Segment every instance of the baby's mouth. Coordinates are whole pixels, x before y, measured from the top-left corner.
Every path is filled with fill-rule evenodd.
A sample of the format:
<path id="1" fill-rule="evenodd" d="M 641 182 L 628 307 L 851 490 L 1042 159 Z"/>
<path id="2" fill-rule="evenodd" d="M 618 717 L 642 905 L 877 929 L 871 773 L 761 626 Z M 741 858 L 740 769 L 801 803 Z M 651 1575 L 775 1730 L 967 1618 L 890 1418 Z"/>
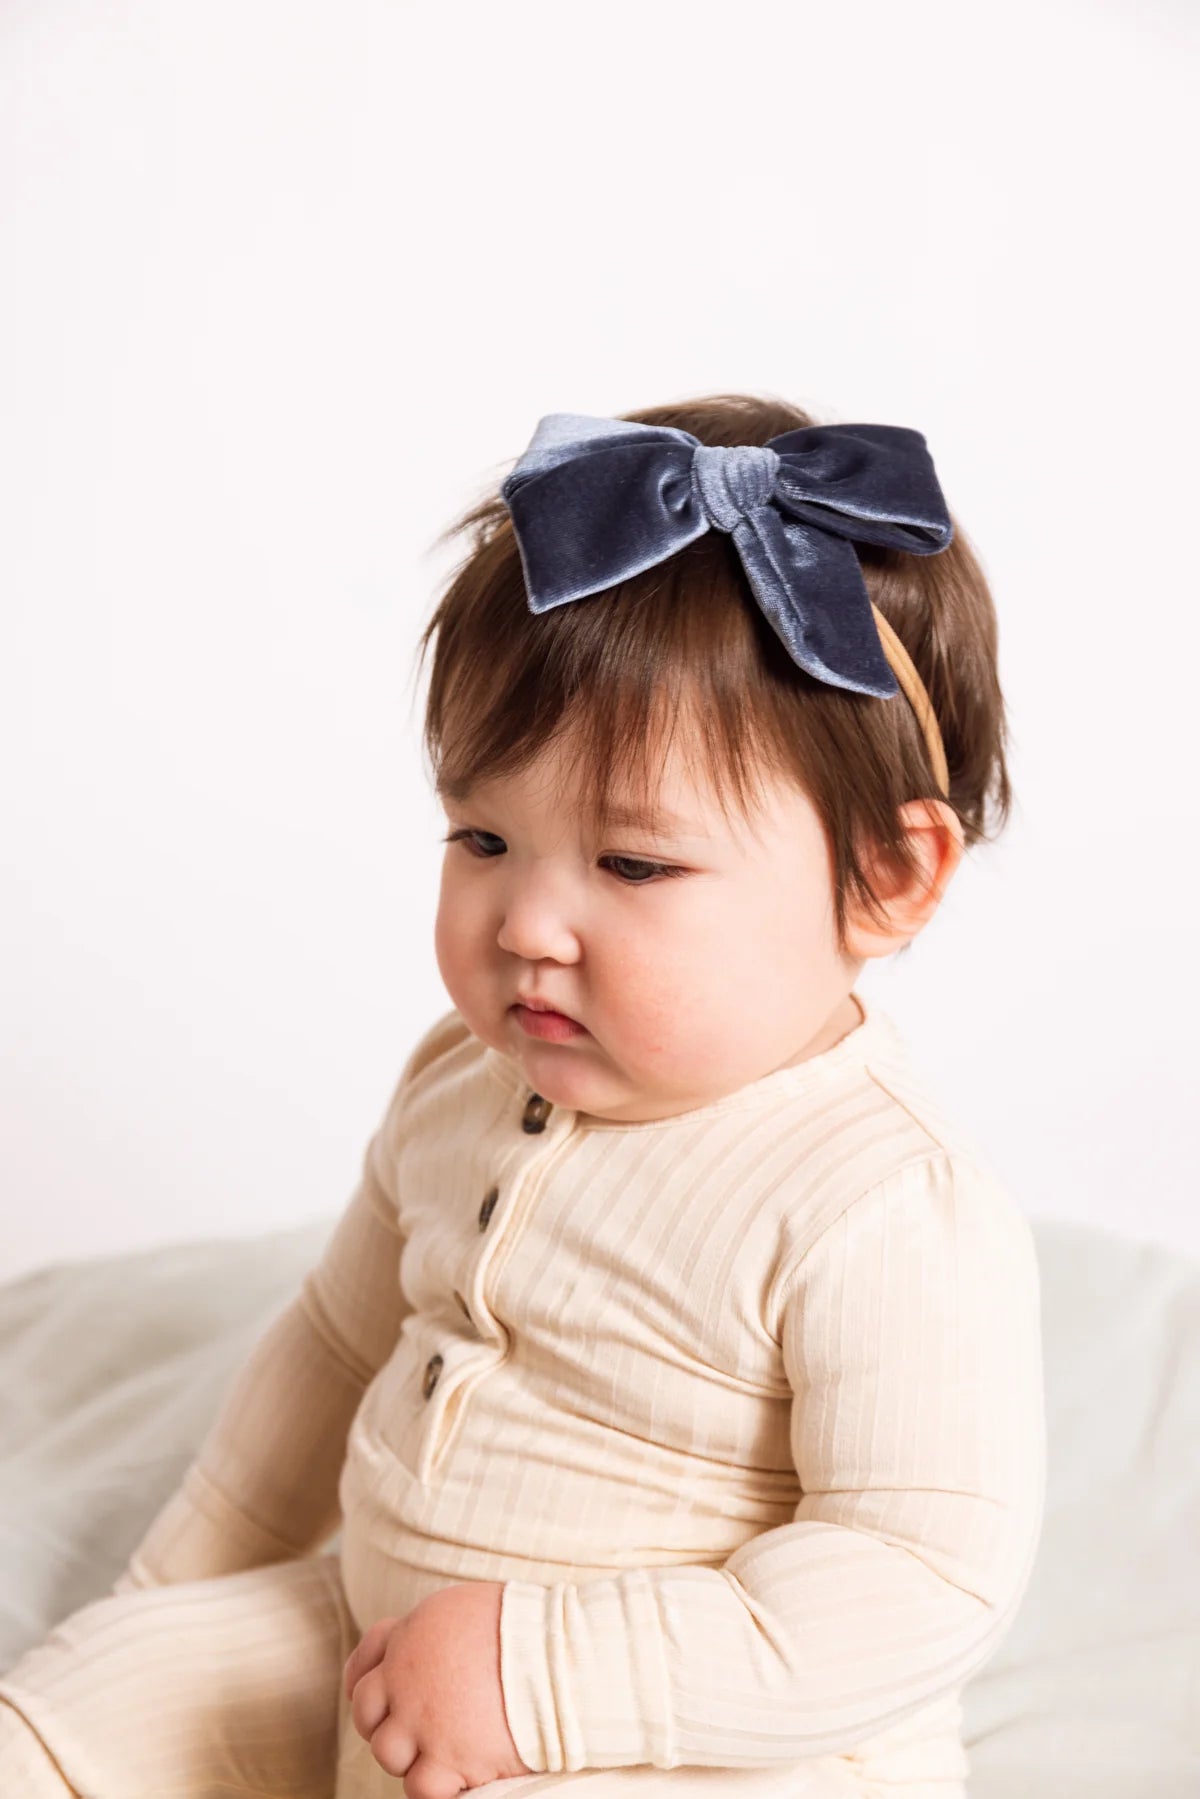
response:
<path id="1" fill-rule="evenodd" d="M 567 1015 L 554 1010 L 536 1009 L 516 1001 L 511 1009 L 519 1025 L 526 1034 L 545 1041 L 564 1042 L 585 1032 L 585 1028 L 579 1022 Z"/>

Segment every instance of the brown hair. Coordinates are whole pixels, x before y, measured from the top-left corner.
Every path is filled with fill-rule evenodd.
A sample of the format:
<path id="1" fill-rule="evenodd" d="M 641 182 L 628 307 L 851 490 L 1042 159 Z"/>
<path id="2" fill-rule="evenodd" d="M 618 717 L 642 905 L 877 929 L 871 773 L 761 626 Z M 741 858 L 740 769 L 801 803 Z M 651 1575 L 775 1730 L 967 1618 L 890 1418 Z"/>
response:
<path id="1" fill-rule="evenodd" d="M 438 792 L 460 796 L 475 783 L 517 771 L 555 739 L 601 831 L 618 774 L 644 805 L 653 804 L 659 755 L 683 718 L 703 724 L 680 738 L 691 767 L 707 775 L 727 815 L 729 797 L 749 820 L 762 771 L 784 775 L 806 793 L 823 823 L 830 850 L 839 946 L 843 947 L 848 898 L 883 925 L 887 918 L 871 879 L 869 845 L 882 862 L 912 880 L 920 867 L 897 810 L 906 800 L 941 797 L 918 721 L 902 693 L 885 700 L 825 684 L 798 667 L 759 608 L 728 534 L 712 529 L 664 562 L 594 596 L 534 615 L 528 608 L 518 548 L 505 502 L 495 490 L 456 518 L 435 543 L 467 535 L 468 553 L 453 572 L 419 641 L 419 661 L 437 636 L 424 722 L 424 740 Z M 997 619 L 983 571 L 956 520 L 953 541 L 943 552 L 928 557 L 855 543 L 869 595 L 904 643 L 925 685 L 941 729 L 949 767 L 949 797 L 968 846 L 987 837 L 985 811 L 992 798 L 1002 826 L 1012 803 L 1004 752 L 1006 726 L 997 670 Z M 778 434 L 820 422 L 786 400 L 742 394 L 720 394 L 618 415 L 629 421 L 683 428 L 707 445 L 763 444 Z"/>

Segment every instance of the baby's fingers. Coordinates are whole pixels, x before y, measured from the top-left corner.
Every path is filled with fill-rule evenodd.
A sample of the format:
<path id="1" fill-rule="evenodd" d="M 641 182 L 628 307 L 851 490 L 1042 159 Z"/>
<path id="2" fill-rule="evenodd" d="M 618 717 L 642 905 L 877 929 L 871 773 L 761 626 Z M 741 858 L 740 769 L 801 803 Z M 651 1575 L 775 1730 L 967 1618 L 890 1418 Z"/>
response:
<path id="1" fill-rule="evenodd" d="M 399 1723 L 391 1717 L 388 1695 L 382 1670 L 375 1669 L 367 1672 L 357 1683 L 351 1706 L 351 1715 L 354 1727 L 360 1736 L 370 1744 L 374 1733 L 386 1722 Z"/>
<path id="2" fill-rule="evenodd" d="M 343 1678 L 343 1684 L 347 1700 L 352 1699 L 355 1685 L 360 1678 L 382 1661 L 392 1629 L 400 1620 L 394 1616 L 377 1620 L 363 1636 L 345 1663 Z"/>

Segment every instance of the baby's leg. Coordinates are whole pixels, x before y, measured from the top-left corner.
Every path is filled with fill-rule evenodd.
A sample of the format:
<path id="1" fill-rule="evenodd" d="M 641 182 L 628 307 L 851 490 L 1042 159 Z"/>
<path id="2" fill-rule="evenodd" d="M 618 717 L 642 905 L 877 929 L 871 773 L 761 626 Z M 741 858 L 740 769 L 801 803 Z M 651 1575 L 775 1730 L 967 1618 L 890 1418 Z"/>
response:
<path id="1" fill-rule="evenodd" d="M 287 1794 L 289 1799 L 333 1799 L 342 1668 L 358 1637 L 345 1602 L 336 1554 L 272 1564 L 230 1575 L 107 1596 L 74 1612 L 0 1677 L 0 1740 L 0 1795 L 36 1799 L 67 1799 L 74 1790 L 90 1799 L 149 1799 Z"/>
<path id="2" fill-rule="evenodd" d="M 734 1768 L 684 1766 L 666 1770 L 644 1764 L 552 1774 L 532 1774 L 488 1783 L 472 1790 L 471 1799 L 967 1799 L 962 1786 L 907 1784 L 883 1787 L 857 1769 L 851 1756 L 827 1755 L 770 1767 Z"/>
<path id="3" fill-rule="evenodd" d="M 5 1700 L 0 1697 L 0 1778 L 3 1791 L 27 1799 L 80 1799 L 75 1789 L 69 1785 L 40 1739 L 23 1717 Z"/>
<path id="4" fill-rule="evenodd" d="M 966 1799 L 965 1788 L 958 1785 L 901 1785 L 884 1787 L 857 1771 L 850 1757 L 826 1756 L 769 1768 L 739 1769 L 685 1766 L 667 1770 L 644 1764 L 560 1773 L 533 1773 L 490 1782 L 470 1790 L 470 1799 L 885 1799 Z M 363 1744 L 364 1753 L 346 1737 L 336 1799 L 397 1799 L 395 1778 L 385 1774 Z"/>

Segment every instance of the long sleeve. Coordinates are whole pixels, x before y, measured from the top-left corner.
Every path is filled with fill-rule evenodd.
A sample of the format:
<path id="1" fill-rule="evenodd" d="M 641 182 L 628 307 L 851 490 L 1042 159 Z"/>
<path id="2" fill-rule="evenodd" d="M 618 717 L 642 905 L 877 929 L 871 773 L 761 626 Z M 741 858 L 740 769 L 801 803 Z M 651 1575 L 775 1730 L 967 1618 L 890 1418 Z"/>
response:
<path id="1" fill-rule="evenodd" d="M 449 1014 L 427 1030 L 408 1058 L 382 1121 L 366 1148 L 357 1185 L 319 1260 L 304 1278 L 300 1291 L 260 1337 L 181 1482 L 149 1526 L 112 1590 L 118 1592 L 229 1573 L 311 1552 L 340 1522 L 338 1490 L 349 1428 L 367 1386 L 391 1354 L 410 1306 L 399 1284 L 398 1267 L 402 1243 L 396 1194 L 387 1185 L 388 1156 L 378 1153 L 391 1134 L 406 1087 L 448 1040 Z"/>
<path id="2" fill-rule="evenodd" d="M 113 1591 L 208 1577 L 302 1555 L 328 1536 L 338 1522 L 338 1483 L 350 1424 L 366 1387 L 396 1342 L 405 1308 L 397 1276 L 400 1242 L 395 1217 L 375 1179 L 368 1156 L 361 1179 L 318 1264 L 306 1275 L 299 1293 L 258 1340 L 180 1485 L 153 1520 Z"/>
<path id="3" fill-rule="evenodd" d="M 755 1766 L 844 1751 L 964 1683 L 991 1655 L 1023 1596 L 1040 1533 L 1044 1496 L 1045 1437 L 1038 1269 L 1030 1224 L 990 1174 L 965 1158 L 943 1151 L 903 1166 L 857 1199 L 783 1270 L 774 1294 L 779 1340 L 791 1394 L 790 1439 L 801 1491 L 793 1521 L 754 1535 L 719 1566 L 640 1567 L 579 1583 L 505 1582 L 501 1616 L 501 1677 L 510 1727 L 524 1761 L 538 1772 L 626 1765 Z"/>

